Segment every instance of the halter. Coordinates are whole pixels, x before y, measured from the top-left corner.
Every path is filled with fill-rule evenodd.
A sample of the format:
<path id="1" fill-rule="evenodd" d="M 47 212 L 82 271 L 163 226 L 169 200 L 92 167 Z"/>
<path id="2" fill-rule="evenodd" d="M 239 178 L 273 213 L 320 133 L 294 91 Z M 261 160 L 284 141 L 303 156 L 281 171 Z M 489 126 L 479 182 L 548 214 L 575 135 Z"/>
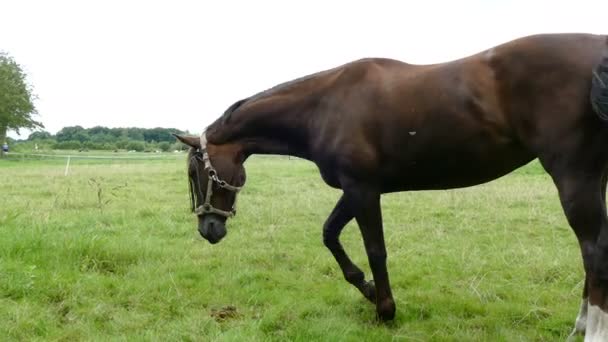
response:
<path id="1" fill-rule="evenodd" d="M 204 196 L 204 203 L 194 209 L 194 213 L 198 216 L 210 213 L 216 214 L 228 218 L 234 217 L 236 214 L 236 196 L 242 187 L 234 186 L 219 178 L 218 173 L 212 165 L 206 149 L 207 142 L 205 132 L 202 132 L 200 139 L 201 147 L 197 149 L 193 158 L 203 162 L 205 171 L 207 171 L 209 180 L 207 183 L 207 191 Z M 235 199 L 231 211 L 226 211 L 213 207 L 211 203 L 211 199 L 213 192 L 213 183 L 216 183 L 219 187 L 235 193 Z M 197 182 L 198 191 L 202 194 L 200 187 L 200 182 Z M 198 175 L 198 168 L 196 168 L 198 178 L 200 179 L 200 175 Z"/>

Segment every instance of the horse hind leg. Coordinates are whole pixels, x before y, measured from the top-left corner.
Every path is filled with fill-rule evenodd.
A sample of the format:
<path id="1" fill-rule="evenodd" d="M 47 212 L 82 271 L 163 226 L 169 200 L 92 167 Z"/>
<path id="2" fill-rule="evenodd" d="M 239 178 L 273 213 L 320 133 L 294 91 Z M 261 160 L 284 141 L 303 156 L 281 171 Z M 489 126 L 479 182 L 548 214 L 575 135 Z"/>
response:
<path id="1" fill-rule="evenodd" d="M 575 325 L 571 333 L 568 338 L 569 341 L 573 341 L 577 335 L 581 335 L 585 333 L 586 328 L 587 324 L 588 308 L 589 304 L 588 291 L 588 276 L 585 274 L 583 291 L 581 303 L 577 317 L 575 321 Z M 605 172 L 603 175 L 601 185 L 601 195 L 604 209 L 606 206 L 606 191 L 608 180 L 608 173 Z"/>
<path id="2" fill-rule="evenodd" d="M 587 286 L 587 280 L 585 276 L 583 296 L 579 310 L 579 312 L 576 318 L 574 327 L 568 338 L 568 341 L 574 341 L 577 335 L 580 335 L 585 333 L 587 323 L 588 307 Z"/>
<path id="3" fill-rule="evenodd" d="M 585 341 L 608 341 L 608 246 L 608 225 L 604 224 L 600 231 L 591 259 L 592 265 L 591 272 L 587 272 L 589 300 L 585 336 Z"/>
<path id="4" fill-rule="evenodd" d="M 586 333 L 585 341 L 608 341 L 608 304 L 605 299 L 608 294 L 608 259 L 604 260 L 604 256 L 608 256 L 608 219 L 606 215 L 605 194 L 606 181 L 603 172 L 563 172 L 551 174 L 557 186 L 562 206 L 569 223 L 576 235 L 581 249 L 584 267 L 586 275 L 581 306 L 570 339 L 579 334 Z M 606 243 L 602 243 L 605 239 Z"/>

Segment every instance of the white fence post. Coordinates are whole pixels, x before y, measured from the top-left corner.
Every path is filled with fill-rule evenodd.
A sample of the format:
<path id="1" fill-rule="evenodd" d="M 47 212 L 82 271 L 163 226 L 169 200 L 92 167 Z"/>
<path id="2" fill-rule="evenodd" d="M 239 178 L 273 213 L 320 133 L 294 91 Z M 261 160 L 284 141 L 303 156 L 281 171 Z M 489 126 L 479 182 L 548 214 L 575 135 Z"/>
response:
<path id="1" fill-rule="evenodd" d="M 71 157 L 72 156 L 68 155 L 67 160 L 66 166 L 64 174 L 64 176 L 67 176 L 68 175 L 70 163 Z"/>

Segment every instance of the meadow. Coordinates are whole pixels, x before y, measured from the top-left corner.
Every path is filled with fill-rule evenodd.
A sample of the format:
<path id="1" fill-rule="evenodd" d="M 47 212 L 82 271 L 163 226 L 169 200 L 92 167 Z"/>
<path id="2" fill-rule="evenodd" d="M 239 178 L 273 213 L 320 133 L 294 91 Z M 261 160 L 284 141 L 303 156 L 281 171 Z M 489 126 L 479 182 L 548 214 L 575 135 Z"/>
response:
<path id="1" fill-rule="evenodd" d="M 564 217 L 552 182 L 536 161 L 496 181 L 467 189 L 402 193 L 383 196 L 382 204 L 388 253 L 388 266 L 397 307 L 396 321 L 386 324 L 376 322 L 374 308 L 344 279 L 334 259 L 322 243 L 322 225 L 341 193 L 324 185 L 313 163 L 282 157 L 252 157 L 246 163 L 248 181 L 239 199 L 238 215 L 228 225 L 228 236 L 218 245 L 210 245 L 197 234 L 195 217 L 190 213 L 184 155 L 149 160 L 104 160 L 74 159 L 66 177 L 64 158 L 9 158 L 0 161 L 0 340 L 195 341 L 540 341 L 565 340 L 574 323 L 580 301 L 583 272 L 577 242 Z M 369 278 L 370 273 L 358 228 L 351 222 L 342 235 L 343 246 Z"/>

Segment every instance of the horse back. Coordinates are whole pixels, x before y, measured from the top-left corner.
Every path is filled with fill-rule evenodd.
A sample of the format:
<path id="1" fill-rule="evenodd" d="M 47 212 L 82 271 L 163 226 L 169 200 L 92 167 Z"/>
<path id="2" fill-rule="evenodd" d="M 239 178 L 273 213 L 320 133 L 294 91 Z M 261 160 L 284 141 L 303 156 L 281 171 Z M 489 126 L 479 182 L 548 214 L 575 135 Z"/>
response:
<path id="1" fill-rule="evenodd" d="M 590 124 L 601 124 L 593 114 L 589 98 L 592 70 L 599 63 L 606 44 L 606 36 L 573 34 L 569 35 L 539 35 L 519 39 L 462 59 L 446 63 L 418 66 L 387 59 L 367 59 L 351 63 L 335 70 L 335 81 L 328 88 L 322 111 L 327 118 L 321 134 L 318 139 L 324 158 L 332 161 L 337 167 L 351 170 L 363 177 L 375 174 L 384 179 L 386 191 L 451 188 L 474 185 L 497 178 L 528 162 L 541 154 L 559 153 L 559 144 L 570 143 L 566 137 L 584 134 Z"/>

